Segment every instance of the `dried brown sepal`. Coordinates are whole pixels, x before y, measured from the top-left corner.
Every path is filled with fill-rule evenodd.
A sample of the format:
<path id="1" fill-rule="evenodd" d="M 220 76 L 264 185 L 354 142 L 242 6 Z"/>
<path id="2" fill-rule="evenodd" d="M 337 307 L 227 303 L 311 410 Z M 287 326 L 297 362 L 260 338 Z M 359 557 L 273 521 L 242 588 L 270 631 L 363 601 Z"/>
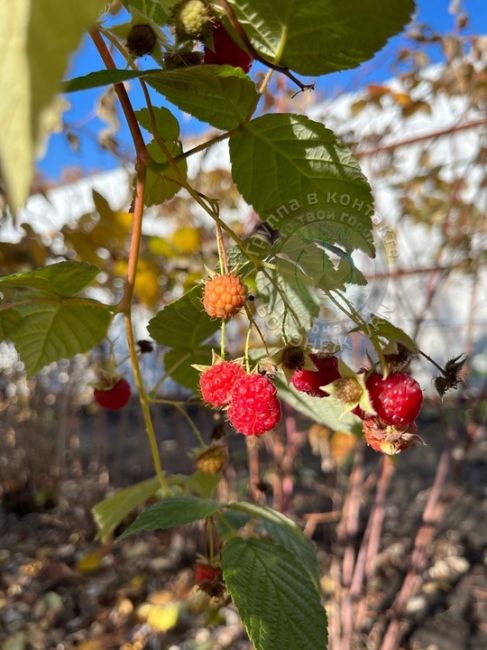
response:
<path id="1" fill-rule="evenodd" d="M 444 369 L 443 374 L 435 378 L 434 383 L 436 389 L 441 398 L 442 398 L 448 390 L 457 388 L 459 383 L 464 382 L 460 376 L 461 372 L 468 357 L 461 358 L 464 356 L 460 355 L 448 361 Z"/>

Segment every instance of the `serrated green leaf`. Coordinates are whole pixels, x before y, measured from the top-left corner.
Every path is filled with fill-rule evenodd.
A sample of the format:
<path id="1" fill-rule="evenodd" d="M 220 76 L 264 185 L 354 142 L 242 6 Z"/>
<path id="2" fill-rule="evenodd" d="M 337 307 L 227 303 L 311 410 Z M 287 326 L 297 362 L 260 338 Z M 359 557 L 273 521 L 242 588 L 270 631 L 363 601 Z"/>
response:
<path id="1" fill-rule="evenodd" d="M 99 539 L 104 543 L 109 539 L 116 528 L 131 511 L 155 494 L 160 484 L 158 478 L 152 478 L 123 489 L 119 490 L 109 497 L 97 503 L 92 509 L 92 513 L 96 524 L 99 530 L 98 535 Z"/>
<path id="2" fill-rule="evenodd" d="M 357 417 L 350 413 L 343 414 L 343 403 L 340 401 L 330 396 L 325 398 L 313 397 L 301 392 L 297 391 L 291 386 L 278 378 L 274 381 L 278 387 L 279 397 L 290 405 L 299 412 L 316 422 L 324 425 L 332 429 L 347 432 L 355 431 L 360 425 L 360 421 Z"/>
<path id="3" fill-rule="evenodd" d="M 319 304 L 316 292 L 297 278 L 295 265 L 280 259 L 278 271 L 270 270 L 258 272 L 256 278 L 257 295 L 259 303 L 263 303 L 257 310 L 275 340 L 277 338 L 296 343 L 306 340 L 307 333 L 311 328 L 313 321 L 319 314 Z M 282 271 L 286 266 L 286 272 Z"/>
<path id="4" fill-rule="evenodd" d="M 119 539 L 123 539 L 137 532 L 146 531 L 161 530 L 191 523 L 210 516 L 217 512 L 221 505 L 215 501 L 187 495 L 180 495 L 166 498 L 142 512 L 132 525 L 123 533 Z"/>
<path id="5" fill-rule="evenodd" d="M 158 205 L 163 203 L 174 196 L 181 188 L 181 178 L 186 181 L 187 175 L 187 162 L 185 158 L 177 162 L 178 173 L 169 166 L 163 172 L 148 166 L 145 187 L 144 202 L 146 206 Z M 147 149 L 153 161 L 160 164 L 167 163 L 168 160 L 156 141 L 152 141 L 147 145 Z M 167 148 L 173 158 L 179 155 L 182 151 L 182 146 L 178 139 L 175 141 L 165 141 Z"/>
<path id="6" fill-rule="evenodd" d="M 52 295 L 63 297 L 73 296 L 92 283 L 100 271 L 97 267 L 90 264 L 71 261 L 66 261 L 47 266 L 33 271 L 0 277 L 0 292 L 2 288 L 13 289 L 11 288 L 39 291 Z"/>
<path id="7" fill-rule="evenodd" d="M 66 80 L 63 84 L 62 90 L 66 93 L 70 93 L 119 83 L 136 78 L 142 78 L 148 75 L 156 74 L 160 73 L 159 69 L 147 70 L 129 70 L 114 69 L 112 70 L 98 70 L 85 75 Z"/>
<path id="8" fill-rule="evenodd" d="M 86 352 L 102 341 L 106 335 L 112 315 L 105 305 L 93 300 L 74 298 L 34 300 L 28 304 L 16 305 L 15 309 L 21 317 L 20 323 L 10 337 L 26 367 L 27 374 L 32 375 L 51 362 L 72 357 L 76 354 Z"/>
<path id="9" fill-rule="evenodd" d="M 5 308 L 0 310 L 0 341 L 10 338 L 13 332 L 17 329 L 19 325 L 21 320 L 21 316 L 12 308 Z"/>
<path id="10" fill-rule="evenodd" d="M 371 216 L 373 212 L 373 201 L 369 184 L 349 149 L 339 142 L 333 132 L 321 124 L 301 115 L 291 114 L 269 114 L 252 120 L 231 137 L 229 142 L 233 179 L 244 198 L 270 226 L 278 230 L 283 240 L 295 236 L 296 231 L 305 242 L 312 238 L 329 242 L 337 241 L 348 250 L 358 247 L 370 255 L 374 254 Z"/>
<path id="11" fill-rule="evenodd" d="M 377 335 L 383 337 L 392 342 L 397 342 L 402 344 L 409 350 L 413 352 L 418 351 L 418 346 L 412 338 L 402 330 L 385 319 L 376 315 L 372 315 L 370 318 L 370 324 Z"/>
<path id="12" fill-rule="evenodd" d="M 293 0 L 244 0 L 228 0 L 232 8 L 255 49 L 267 60 L 306 75 L 318 75 L 355 67 L 372 56 L 375 52 L 384 46 L 389 38 L 400 31 L 409 20 L 415 6 L 413 0 L 396 0 L 386 3 L 381 0 L 348 0 L 342 3 L 331 0 L 301 0 L 297 3 Z"/>
<path id="13" fill-rule="evenodd" d="M 329 228 L 315 227 L 314 225 L 302 227 L 295 222 L 293 235 L 287 238 L 279 238 L 273 248 L 277 258 L 275 264 L 278 270 L 289 274 L 289 259 L 293 262 L 292 273 L 297 283 L 311 286 L 316 289 L 331 290 L 345 290 L 348 284 L 367 285 L 366 279 L 355 265 L 352 255 L 331 243 L 345 241 L 349 235 L 348 231 L 343 230 L 343 236 L 333 234 L 333 230 Z M 283 254 L 285 259 L 281 261 Z"/>
<path id="14" fill-rule="evenodd" d="M 202 300 L 202 286 L 196 286 L 179 299 L 168 305 L 162 310 L 149 322 L 148 330 L 152 338 L 160 344 L 179 349 L 183 340 L 188 349 L 193 350 L 217 331 L 220 325 L 219 321 L 210 318 L 203 309 Z"/>
<path id="15" fill-rule="evenodd" d="M 187 112 L 203 122 L 207 122 L 217 128 L 224 130 L 235 129 L 250 116 L 255 108 L 258 98 L 254 83 L 249 78 L 241 69 L 223 65 L 201 65 L 181 69 L 162 71 L 159 75 L 148 78 L 148 83 L 181 110 Z"/>
<path id="16" fill-rule="evenodd" d="M 250 639 L 258 650 L 327 650 L 327 619 L 317 589 L 302 563 L 289 551 L 280 545 L 257 539 L 247 539 L 233 538 L 224 545 L 222 552 L 222 566 L 225 583 L 238 610 Z"/>
<path id="17" fill-rule="evenodd" d="M 266 531 L 274 541 L 284 547 L 299 559 L 308 572 L 313 582 L 318 590 L 320 589 L 320 571 L 315 549 L 311 541 L 298 529 L 299 532 L 285 524 L 281 524 L 267 519 L 263 521 L 263 526 Z"/>
<path id="18" fill-rule="evenodd" d="M 197 471 L 186 478 L 186 488 L 192 493 L 204 498 L 209 498 L 214 492 L 220 480 L 221 476 L 220 474 L 208 474 L 198 471 Z"/>
<path id="19" fill-rule="evenodd" d="M 196 365 L 211 365 L 212 355 L 212 348 L 209 346 L 202 346 L 193 350 L 189 350 L 185 348 L 176 348 L 168 351 L 164 357 L 164 366 L 170 377 L 179 384 L 196 392 L 199 384 L 199 374 L 197 370 L 191 366 Z"/>
<path id="20" fill-rule="evenodd" d="M 227 509 L 231 511 L 241 512 L 258 519 L 261 520 L 265 529 L 275 542 L 286 548 L 295 555 L 305 566 L 318 589 L 320 579 L 319 566 L 313 545 L 294 521 L 285 515 L 267 506 L 244 502 L 236 502 L 228 504 Z"/>
<path id="21" fill-rule="evenodd" d="M 179 139 L 180 135 L 180 127 L 177 119 L 168 109 L 161 107 L 153 107 L 153 113 L 158 135 L 165 141 L 175 141 Z M 135 113 L 137 120 L 142 127 L 152 134 L 154 134 L 151 122 L 149 110 L 145 108 L 137 111 Z"/>
<path id="22" fill-rule="evenodd" d="M 75 50 L 83 33 L 94 24 L 99 14 L 105 10 L 106 0 L 62 0 L 3 0 L 0 4 L 0 41 L 2 45 L 2 62 L 0 76 L 0 124 L 0 163 L 10 202 L 15 211 L 21 207 L 28 196 L 35 154 L 48 123 L 52 122 L 53 110 L 59 113 L 59 104 L 54 108 L 55 97 L 59 90 L 68 62 L 69 55 Z"/>
<path id="23" fill-rule="evenodd" d="M 148 17 L 152 21 L 160 26 L 166 25 L 171 15 L 171 8 L 181 0 L 122 0 L 126 8 L 131 12 L 135 10 L 136 14 L 142 14 Z"/>

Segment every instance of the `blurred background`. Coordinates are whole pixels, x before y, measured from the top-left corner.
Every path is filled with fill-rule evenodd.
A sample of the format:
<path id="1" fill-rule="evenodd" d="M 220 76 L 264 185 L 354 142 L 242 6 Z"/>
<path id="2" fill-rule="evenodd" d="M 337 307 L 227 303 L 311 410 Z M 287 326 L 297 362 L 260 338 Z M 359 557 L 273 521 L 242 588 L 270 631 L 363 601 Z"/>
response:
<path id="1" fill-rule="evenodd" d="M 326 605 L 333 621 L 349 595 L 346 558 L 379 533 L 362 573 L 359 614 L 349 648 L 439 650 L 484 650 L 487 646 L 487 476 L 487 6 L 484 1 L 419 0 L 415 21 L 365 65 L 318 80 L 316 91 L 296 94 L 285 78 L 274 77 L 265 96 L 266 110 L 303 112 L 336 131 L 359 159 L 375 193 L 378 259 L 357 261 L 370 285 L 348 296 L 364 314 L 376 313 L 402 327 L 439 364 L 466 353 L 462 384 L 441 402 L 432 385 L 437 369 L 422 358 L 411 367 L 427 396 L 419 431 L 428 446 L 410 450 L 394 464 L 386 462 L 345 433 L 315 424 L 287 407 L 282 426 L 256 449 L 258 482 L 248 486 L 245 442 L 226 431 L 225 423 L 194 403 L 188 411 L 209 441 L 224 438 L 232 456 L 219 489 L 231 496 L 243 496 L 250 490 L 258 500 L 298 517 L 318 547 Z M 250 648 L 233 609 L 194 590 L 191 571 L 196 553 L 205 553 L 201 530 L 150 535 L 116 545 L 98 543 L 90 511 L 95 503 L 115 489 L 152 476 L 153 469 L 136 398 L 120 413 L 101 412 L 92 402 L 92 385 L 113 350 L 122 373 L 129 374 L 122 325 L 115 319 L 109 342 L 88 355 L 55 364 L 28 381 L 11 344 L 0 342 L 0 641 L 7 650 L 82 648 L 86 650 L 133 649 L 210 650 Z M 0 222 L 0 275 L 23 271 L 64 259 L 80 259 L 97 265 L 102 271 L 92 295 L 110 304 L 120 297 L 126 265 L 133 154 L 129 133 L 112 89 L 96 89 L 65 96 L 66 110 L 39 161 L 31 196 L 15 225 L 5 216 Z M 138 338 L 147 340 L 146 322 L 155 312 L 199 281 L 216 256 L 213 227 L 182 192 L 147 212 L 136 290 Z M 190 159 L 190 175 L 196 188 L 221 201 L 223 216 L 242 237 L 251 233 L 259 221 L 232 185 L 226 142 Z M 187 421 L 172 407 L 161 405 L 153 410 L 160 450 L 171 472 L 188 474 L 195 470 L 190 451 L 197 445 Z M 327 340 L 339 344 L 356 369 L 366 361 L 361 343 L 323 301 L 323 310 L 310 339 L 319 347 Z M 141 358 L 146 382 L 171 399 L 189 397 L 189 389 L 166 377 L 161 346 Z M 185 149 L 211 137 L 205 126 L 157 98 L 156 105 L 169 107 L 180 120 Z M 92 44 L 86 39 L 72 61 L 68 79 L 103 67 Z M 400 646 L 383 646 L 392 606 L 401 614 Z M 239 354 L 243 330 L 238 322 L 230 332 L 232 353 Z M 135 83 L 129 87 L 136 108 L 144 102 Z M 261 79 L 264 68 L 255 63 L 250 76 Z M 113 23 L 123 22 L 123 11 L 110 18 Z"/>

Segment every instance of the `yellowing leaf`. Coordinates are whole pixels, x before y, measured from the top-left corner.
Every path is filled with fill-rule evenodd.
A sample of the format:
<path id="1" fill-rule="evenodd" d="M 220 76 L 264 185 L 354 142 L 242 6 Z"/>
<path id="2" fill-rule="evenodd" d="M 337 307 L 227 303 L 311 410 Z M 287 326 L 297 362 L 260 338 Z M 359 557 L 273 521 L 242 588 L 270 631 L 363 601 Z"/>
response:
<path id="1" fill-rule="evenodd" d="M 158 281 L 158 270 L 156 266 L 149 265 L 141 261 L 139 265 L 135 283 L 135 294 L 143 304 L 149 307 L 154 307 L 160 295 L 160 289 Z"/>
<path id="2" fill-rule="evenodd" d="M 181 227 L 173 233 L 171 240 L 173 245 L 179 254 L 192 254 L 199 250 L 201 246 L 201 235 L 199 229 L 190 227 Z"/>
<path id="3" fill-rule="evenodd" d="M 114 218 L 117 223 L 124 229 L 130 231 L 132 225 L 133 219 L 133 213 L 129 212 L 121 211 L 116 211 L 114 214 Z"/>
<path id="4" fill-rule="evenodd" d="M 100 552 L 95 552 L 86 554 L 80 558 L 77 562 L 76 566 L 77 570 L 81 573 L 89 573 L 98 570 L 100 567 L 102 562 L 103 556 Z"/>
<path id="5" fill-rule="evenodd" d="M 0 164 L 7 187 L 10 204 L 17 211 L 27 199 L 32 175 L 32 164 L 41 133 L 41 124 L 46 122 L 46 116 L 60 87 L 60 83 L 67 67 L 69 55 L 75 50 L 85 29 L 91 27 L 105 7 L 107 0 L 62 0 L 3 0 L 0 4 L 0 41 L 2 45 L 2 58 L 0 77 Z"/>
<path id="6" fill-rule="evenodd" d="M 148 241 L 148 248 L 150 252 L 154 255 L 164 257 L 174 257 L 175 253 L 174 249 L 170 242 L 165 239 L 158 237 L 151 237 Z"/>
<path id="7" fill-rule="evenodd" d="M 164 632 L 169 630 L 177 624 L 179 616 L 179 607 L 177 604 L 173 603 L 166 605 L 152 605 L 147 603 L 140 606 L 137 612 L 138 616 L 145 621 L 156 630 Z"/>

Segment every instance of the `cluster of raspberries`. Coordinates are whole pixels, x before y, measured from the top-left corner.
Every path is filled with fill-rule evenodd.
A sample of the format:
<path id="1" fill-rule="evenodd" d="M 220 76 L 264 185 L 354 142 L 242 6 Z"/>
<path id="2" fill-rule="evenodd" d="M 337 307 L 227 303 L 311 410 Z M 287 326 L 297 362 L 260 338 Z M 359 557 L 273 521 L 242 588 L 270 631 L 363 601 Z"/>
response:
<path id="1" fill-rule="evenodd" d="M 230 361 L 221 361 L 201 373 L 200 378 L 200 388 L 203 399 L 215 408 L 227 407 L 227 419 L 238 432 L 248 436 L 259 436 L 275 427 L 281 419 L 281 411 L 276 388 L 272 382 L 265 376 L 257 374 L 248 374 L 238 363 Z"/>
<path id="2" fill-rule="evenodd" d="M 394 372 L 385 378 L 376 372 L 372 372 L 367 376 L 363 388 L 355 378 L 341 378 L 338 359 L 334 356 L 322 356 L 311 353 L 310 357 L 317 370 L 299 369 L 292 374 L 291 382 L 297 390 L 318 398 L 325 398 L 330 394 L 323 388 L 332 385 L 336 388 L 334 395 L 348 404 L 357 402 L 352 412 L 363 420 L 363 429 L 366 442 L 376 451 L 389 454 L 396 454 L 421 440 L 416 434 L 417 429 L 415 421 L 420 411 L 423 399 L 423 393 L 417 381 L 404 372 Z M 372 408 L 370 412 L 366 412 L 358 405 L 364 390 L 368 392 L 368 402 Z"/>

